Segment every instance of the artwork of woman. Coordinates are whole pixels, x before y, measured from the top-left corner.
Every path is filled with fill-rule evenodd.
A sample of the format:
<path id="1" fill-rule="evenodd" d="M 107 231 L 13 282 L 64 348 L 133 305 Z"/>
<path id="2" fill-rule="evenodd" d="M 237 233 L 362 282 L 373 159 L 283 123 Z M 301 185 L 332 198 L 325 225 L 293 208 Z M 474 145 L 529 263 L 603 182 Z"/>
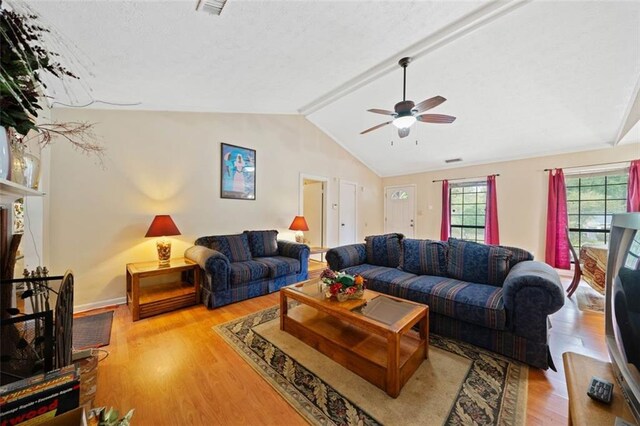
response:
<path id="1" fill-rule="evenodd" d="M 234 162 L 233 163 L 233 169 L 234 173 L 233 178 L 233 191 L 241 192 L 245 192 L 245 184 L 244 171 L 245 163 L 242 154 L 238 153 Z"/>

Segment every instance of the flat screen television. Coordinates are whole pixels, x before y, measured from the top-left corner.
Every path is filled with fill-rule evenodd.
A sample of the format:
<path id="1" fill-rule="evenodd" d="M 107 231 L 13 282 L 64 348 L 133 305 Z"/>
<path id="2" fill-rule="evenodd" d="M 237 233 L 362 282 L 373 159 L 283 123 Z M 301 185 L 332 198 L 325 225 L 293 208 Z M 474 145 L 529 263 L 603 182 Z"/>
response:
<path id="1" fill-rule="evenodd" d="M 606 279 L 606 305 L 605 309 L 606 335 L 606 341 L 616 379 L 628 402 L 636 421 L 640 423 L 640 213 L 615 214 L 612 219 Z"/>

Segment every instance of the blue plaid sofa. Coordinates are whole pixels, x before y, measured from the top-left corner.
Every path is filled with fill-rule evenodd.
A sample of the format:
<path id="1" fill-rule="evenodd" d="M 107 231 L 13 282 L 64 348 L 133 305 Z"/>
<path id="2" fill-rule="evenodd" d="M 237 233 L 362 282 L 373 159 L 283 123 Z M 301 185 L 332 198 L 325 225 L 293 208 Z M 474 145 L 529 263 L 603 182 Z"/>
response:
<path id="1" fill-rule="evenodd" d="M 430 305 L 430 332 L 465 341 L 542 369 L 555 368 L 549 352 L 548 339 L 549 316 L 564 305 L 564 294 L 558 273 L 545 263 L 534 261 L 531 253 L 518 248 L 480 244 L 451 238 L 447 242 L 404 238 L 400 233 L 366 237 L 365 243 L 338 247 L 327 251 L 326 258 L 331 269 L 361 275 L 366 279 L 367 288 L 383 293 Z"/>
<path id="2" fill-rule="evenodd" d="M 264 231 L 245 231 L 241 234 L 199 237 L 193 245 L 185 251 L 185 256 L 199 264 L 202 270 L 201 295 L 202 303 L 210 309 L 277 291 L 284 286 L 306 280 L 308 275 L 309 246 L 287 241 L 277 240 L 278 231 L 272 230 Z"/>

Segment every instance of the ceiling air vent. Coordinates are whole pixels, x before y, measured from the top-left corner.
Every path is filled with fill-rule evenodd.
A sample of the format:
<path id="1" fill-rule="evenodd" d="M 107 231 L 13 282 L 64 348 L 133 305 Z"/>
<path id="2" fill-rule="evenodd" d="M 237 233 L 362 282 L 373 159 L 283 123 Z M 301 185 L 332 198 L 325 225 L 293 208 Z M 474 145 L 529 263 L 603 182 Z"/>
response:
<path id="1" fill-rule="evenodd" d="M 463 161 L 462 160 L 462 158 L 452 158 L 454 159 L 449 159 L 445 160 L 445 163 L 449 164 L 450 163 L 454 163 Z"/>
<path id="2" fill-rule="evenodd" d="M 216 15 L 220 15 L 225 5 L 227 0 L 198 0 L 196 8 L 197 11 L 205 12 L 209 14 Z"/>

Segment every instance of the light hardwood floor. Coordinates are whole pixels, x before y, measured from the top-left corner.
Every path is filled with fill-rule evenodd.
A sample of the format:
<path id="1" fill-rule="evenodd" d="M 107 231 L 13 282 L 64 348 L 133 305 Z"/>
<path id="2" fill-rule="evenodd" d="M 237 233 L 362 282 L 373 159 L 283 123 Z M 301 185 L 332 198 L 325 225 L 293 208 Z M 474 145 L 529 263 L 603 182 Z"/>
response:
<path id="1" fill-rule="evenodd" d="M 113 406 L 122 412 L 135 407 L 134 424 L 141 425 L 291 425 L 306 424 L 305 420 L 213 331 L 214 326 L 277 304 L 279 295 L 276 293 L 209 311 L 201 305 L 133 322 L 126 306 L 116 307 L 110 345 L 105 348 L 110 354 L 99 366 L 96 406 Z M 604 340 L 604 318 L 602 314 L 580 311 L 573 296 L 560 311 L 552 316 L 551 347 L 558 372 L 530 369 L 527 414 L 527 424 L 532 425 L 567 425 L 567 396 L 561 354 L 565 351 L 573 351 L 608 360 Z M 569 279 L 563 277 L 563 285 L 568 285 Z"/>

